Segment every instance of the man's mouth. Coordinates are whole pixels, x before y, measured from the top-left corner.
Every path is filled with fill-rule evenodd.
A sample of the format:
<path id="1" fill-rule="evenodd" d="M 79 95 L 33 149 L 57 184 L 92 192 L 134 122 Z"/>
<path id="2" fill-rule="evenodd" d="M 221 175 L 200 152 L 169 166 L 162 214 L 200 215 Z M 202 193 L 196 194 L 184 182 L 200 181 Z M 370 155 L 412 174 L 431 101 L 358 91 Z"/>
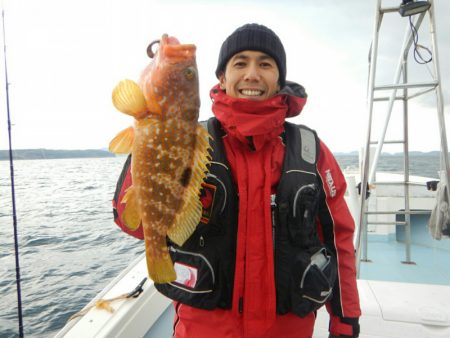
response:
<path id="1" fill-rule="evenodd" d="M 239 90 L 240 93 L 246 96 L 260 96 L 264 94 L 264 91 L 255 89 L 243 89 Z"/>

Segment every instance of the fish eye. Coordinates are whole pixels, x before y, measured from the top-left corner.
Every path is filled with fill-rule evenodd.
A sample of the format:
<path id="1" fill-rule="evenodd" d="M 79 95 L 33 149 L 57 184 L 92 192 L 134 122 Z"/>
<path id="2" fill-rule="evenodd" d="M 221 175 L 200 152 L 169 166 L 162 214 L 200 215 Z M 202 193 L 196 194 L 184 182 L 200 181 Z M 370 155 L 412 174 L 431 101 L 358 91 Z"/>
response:
<path id="1" fill-rule="evenodd" d="M 195 74 L 195 69 L 193 67 L 189 67 L 184 70 L 184 75 L 187 80 L 192 80 L 194 78 Z"/>

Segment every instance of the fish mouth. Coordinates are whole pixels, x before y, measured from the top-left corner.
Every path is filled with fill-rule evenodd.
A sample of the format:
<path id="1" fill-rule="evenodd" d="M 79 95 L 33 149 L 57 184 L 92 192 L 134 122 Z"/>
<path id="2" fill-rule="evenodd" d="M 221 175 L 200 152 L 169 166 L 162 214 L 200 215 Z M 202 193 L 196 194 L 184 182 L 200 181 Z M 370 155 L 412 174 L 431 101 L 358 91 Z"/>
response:
<path id="1" fill-rule="evenodd" d="M 164 34 L 161 39 L 161 44 L 162 54 L 171 58 L 182 59 L 195 57 L 196 47 L 194 44 L 181 44 L 177 38 L 169 36 L 166 34 Z"/>
<path id="2" fill-rule="evenodd" d="M 196 46 L 193 44 L 180 44 L 178 39 L 167 34 L 162 34 L 164 35 L 160 39 L 152 41 L 147 48 L 147 55 L 153 59 L 158 53 L 162 56 L 166 56 L 173 59 L 177 62 L 184 59 L 195 58 Z M 158 44 L 160 45 L 158 51 L 156 46 Z"/>
<path id="3" fill-rule="evenodd" d="M 176 45 L 171 44 L 163 46 L 163 49 L 162 54 L 163 54 L 168 57 L 176 59 L 187 59 L 195 57 L 196 47 L 194 44 L 180 44 Z"/>
<path id="4" fill-rule="evenodd" d="M 164 45 L 180 45 L 180 43 L 178 39 L 176 37 L 170 36 L 167 34 L 163 34 L 161 38 L 161 43 Z"/>

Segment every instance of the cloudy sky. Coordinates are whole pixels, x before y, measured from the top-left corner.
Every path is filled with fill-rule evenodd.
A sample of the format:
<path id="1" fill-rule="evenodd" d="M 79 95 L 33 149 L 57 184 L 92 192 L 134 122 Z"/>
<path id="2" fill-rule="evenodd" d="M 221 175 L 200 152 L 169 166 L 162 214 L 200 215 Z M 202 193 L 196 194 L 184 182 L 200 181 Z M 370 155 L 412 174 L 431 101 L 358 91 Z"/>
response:
<path id="1" fill-rule="evenodd" d="M 315 129 L 333 151 L 357 151 L 364 142 L 367 116 L 366 99 L 368 68 L 368 55 L 373 33 L 376 0 L 294 0 L 290 1 L 242 0 L 215 1 L 209 0 L 167 0 L 163 1 L 141 0 L 4 0 L 8 70 L 10 86 L 10 107 L 14 148 L 88 149 L 106 147 L 115 134 L 132 123 L 131 118 L 116 111 L 111 102 L 111 92 L 116 83 L 125 78 L 136 79 L 149 60 L 146 54 L 147 44 L 165 33 L 175 36 L 182 42 L 196 43 L 202 104 L 200 118 L 205 119 L 211 116 L 209 90 L 217 81 L 214 75 L 219 47 L 224 39 L 236 28 L 245 23 L 255 22 L 267 25 L 280 36 L 287 52 L 287 78 L 304 85 L 309 95 L 308 102 L 303 112 L 294 122 L 305 124 Z M 393 82 L 394 73 L 408 20 L 394 13 L 387 14 L 382 24 L 377 79 L 380 85 Z M 410 105 L 411 150 L 439 150 L 435 101 L 433 96 L 422 96 Z M 450 23 L 446 17 L 450 11 L 450 2 L 446 0 L 435 0 L 435 9 L 443 92 L 447 113 L 450 105 Z M 8 147 L 3 62 L 1 68 L 0 150 Z M 410 77 L 417 81 L 428 81 L 431 67 L 415 65 L 410 61 Z M 399 113 L 394 110 L 389 137 L 400 139 Z M 419 32 L 419 43 L 431 48 L 427 18 Z M 378 104 L 377 111 L 380 121 L 384 118 L 385 108 Z M 400 0 L 383 1 L 386 7 L 398 5 Z M 378 131 L 380 122 L 375 122 Z"/>

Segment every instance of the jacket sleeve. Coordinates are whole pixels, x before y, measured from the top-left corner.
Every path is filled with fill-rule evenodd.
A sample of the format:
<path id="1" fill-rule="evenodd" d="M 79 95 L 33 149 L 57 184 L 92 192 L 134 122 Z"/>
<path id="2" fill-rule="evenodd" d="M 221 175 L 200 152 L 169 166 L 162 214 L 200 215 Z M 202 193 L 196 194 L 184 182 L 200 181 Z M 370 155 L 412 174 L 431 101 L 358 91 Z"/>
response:
<path id="1" fill-rule="evenodd" d="M 127 189 L 132 185 L 131 168 L 131 155 L 129 155 L 124 165 L 121 173 L 117 183 L 115 193 L 112 202 L 114 218 L 114 222 L 126 233 L 140 239 L 144 238 L 142 226 L 141 224 L 136 230 L 129 229 L 122 220 L 122 216 L 127 203 L 121 203 Z"/>
<path id="2" fill-rule="evenodd" d="M 358 319 L 361 314 L 356 279 L 356 261 L 353 240 L 355 224 L 345 200 L 346 182 L 343 174 L 336 160 L 333 155 L 324 143 L 320 141 L 320 151 L 317 166 L 321 188 L 321 194 L 318 217 L 319 234 L 327 247 L 336 254 L 338 274 L 333 290 L 333 296 L 331 300 L 326 306 L 330 316 L 330 334 L 335 336 L 359 337 L 359 326 Z"/>

